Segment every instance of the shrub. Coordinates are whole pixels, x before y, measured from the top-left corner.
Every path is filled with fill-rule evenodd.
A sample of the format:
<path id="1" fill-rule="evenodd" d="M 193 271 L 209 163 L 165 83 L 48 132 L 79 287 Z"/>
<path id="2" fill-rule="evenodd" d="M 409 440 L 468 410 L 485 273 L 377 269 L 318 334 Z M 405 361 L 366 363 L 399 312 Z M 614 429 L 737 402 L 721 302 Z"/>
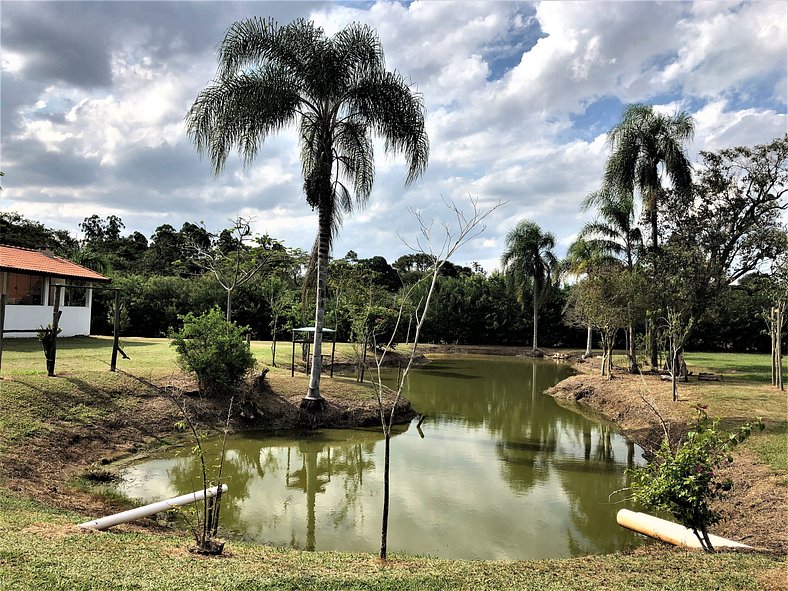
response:
<path id="1" fill-rule="evenodd" d="M 721 431 L 718 420 L 710 422 L 703 407 L 696 407 L 697 418 L 684 440 L 672 448 L 666 436 L 650 464 L 629 471 L 634 500 L 649 508 L 667 510 L 684 526 L 691 529 L 706 552 L 714 552 L 706 529 L 720 520 L 720 515 L 709 504 L 731 488 L 731 481 L 719 479 L 718 470 L 722 464 L 732 462 L 731 450 L 750 436 L 753 428 L 763 429 L 765 424 L 759 419 L 753 424 L 748 423 L 731 433 Z"/>
<path id="2" fill-rule="evenodd" d="M 178 353 L 180 366 L 196 375 L 201 393 L 213 395 L 235 390 L 249 369 L 254 368 L 255 360 L 245 342 L 243 334 L 246 329 L 227 322 L 223 314 L 217 307 L 198 317 L 191 313 L 183 317 L 183 330 L 171 333 L 172 343 Z"/>

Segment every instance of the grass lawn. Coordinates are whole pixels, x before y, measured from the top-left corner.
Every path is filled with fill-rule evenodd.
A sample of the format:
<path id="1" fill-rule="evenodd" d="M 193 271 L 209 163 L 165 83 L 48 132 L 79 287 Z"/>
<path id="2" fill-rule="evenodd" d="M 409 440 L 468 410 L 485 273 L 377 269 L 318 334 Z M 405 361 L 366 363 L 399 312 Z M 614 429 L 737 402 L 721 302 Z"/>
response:
<path id="1" fill-rule="evenodd" d="M 771 362 L 769 354 L 743 353 L 722 353 L 688 352 L 684 358 L 692 375 L 688 383 L 679 382 L 679 397 L 688 407 L 695 404 L 707 405 L 710 418 L 721 418 L 724 424 L 732 427 L 759 417 L 763 418 L 768 428 L 763 432 L 755 434 L 745 445 L 752 450 L 777 473 L 788 475 L 788 392 L 781 392 L 771 385 Z M 711 373 L 721 377 L 723 381 L 698 381 L 696 377 L 699 373 Z M 617 354 L 613 360 L 617 366 L 626 367 L 626 356 Z M 788 367 L 783 371 L 788 375 Z"/>
<path id="2" fill-rule="evenodd" d="M 655 547 L 625 554 L 542 561 L 458 561 L 396 555 L 383 565 L 373 555 L 330 552 L 311 553 L 231 541 L 224 557 L 208 559 L 195 557 L 184 550 L 189 541 L 185 535 L 164 535 L 131 525 L 107 533 L 83 532 L 73 527 L 87 516 L 50 506 L 25 496 L 25 490 L 12 491 L 0 481 L 0 589 L 36 590 L 129 589 L 405 589 L 483 589 L 608 590 L 773 589 L 785 583 L 786 556 L 721 553 L 712 555 Z M 33 438 L 109 424 L 118 413 L 133 411 L 138 384 L 126 376 L 109 372 L 111 338 L 81 338 L 59 340 L 57 378 L 47 378 L 41 345 L 35 340 L 6 340 L 0 377 L 0 456 L 11 451 L 22 454 Z M 768 356 L 744 356 L 741 365 L 725 355 L 687 355 L 691 370 L 723 373 L 726 381 L 683 384 L 685 396 L 711 401 L 733 419 L 750 418 L 761 413 L 769 419 L 769 431 L 747 442 L 778 470 L 785 469 L 785 395 L 769 387 Z M 178 374 L 174 351 L 166 339 L 123 338 L 122 346 L 132 359 L 118 361 L 119 368 L 146 378 L 161 379 Z M 271 369 L 272 382 L 287 383 L 292 345 L 285 340 L 277 347 L 277 369 Z M 256 342 L 251 345 L 259 361 L 270 363 L 270 343 Z M 341 382 L 350 396 L 359 395 L 351 379 Z M 341 357 L 350 358 L 353 349 L 348 345 L 337 345 Z"/>
<path id="3" fill-rule="evenodd" d="M 51 509 L 12 493 L 0 496 L 0 588 L 22 590 L 109 590 L 165 589 L 169 591 L 206 589 L 281 590 L 451 590 L 635 590 L 639 591 L 771 589 L 785 571 L 785 558 L 768 555 L 722 553 L 714 555 L 659 549 L 626 555 L 593 556 L 563 560 L 529 561 L 455 561 L 394 555 L 384 566 L 373 555 L 332 552 L 305 552 L 234 542 L 228 546 L 227 555 L 217 558 L 198 558 L 185 551 L 186 539 L 125 528 L 110 532 L 82 532 L 73 526 L 82 516 Z"/>
<path id="4" fill-rule="evenodd" d="M 700 371 L 721 375 L 724 381 L 692 382 L 683 385 L 699 399 L 702 404 L 708 404 L 714 416 L 724 417 L 725 421 L 734 422 L 760 417 L 765 419 L 768 428 L 763 432 L 758 433 L 747 442 L 747 446 L 752 450 L 777 473 L 788 475 L 788 392 L 782 392 L 771 385 L 771 362 L 769 354 L 701 353 L 689 353 L 685 356 L 688 366 L 697 375 Z"/>

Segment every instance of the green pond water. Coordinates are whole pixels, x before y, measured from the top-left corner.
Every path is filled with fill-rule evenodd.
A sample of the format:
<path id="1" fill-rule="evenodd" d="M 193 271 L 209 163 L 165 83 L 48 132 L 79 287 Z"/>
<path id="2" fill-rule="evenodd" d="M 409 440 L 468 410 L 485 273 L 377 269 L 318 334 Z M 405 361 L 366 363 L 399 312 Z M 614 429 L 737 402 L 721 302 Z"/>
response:
<path id="1" fill-rule="evenodd" d="M 639 543 L 638 537 L 615 524 L 615 512 L 626 505 L 609 501 L 609 494 L 626 486 L 625 468 L 642 462 L 640 449 L 627 441 L 608 423 L 596 421 L 559 405 L 543 391 L 571 373 L 570 367 L 559 363 L 518 358 L 486 357 L 439 360 L 412 372 L 405 392 L 416 410 L 427 417 L 419 431 L 415 422 L 400 428 L 392 439 L 389 551 L 463 559 L 534 559 L 616 551 Z M 223 535 L 310 550 L 378 551 L 382 509 L 383 440 L 379 430 L 364 430 L 328 430 L 280 435 L 246 433 L 228 438 L 224 480 L 230 487 L 222 502 Z M 126 468 L 119 489 L 132 498 L 150 502 L 201 488 L 199 469 L 187 450 L 172 450 Z M 325 392 L 330 393 L 330 379 L 324 379 Z"/>

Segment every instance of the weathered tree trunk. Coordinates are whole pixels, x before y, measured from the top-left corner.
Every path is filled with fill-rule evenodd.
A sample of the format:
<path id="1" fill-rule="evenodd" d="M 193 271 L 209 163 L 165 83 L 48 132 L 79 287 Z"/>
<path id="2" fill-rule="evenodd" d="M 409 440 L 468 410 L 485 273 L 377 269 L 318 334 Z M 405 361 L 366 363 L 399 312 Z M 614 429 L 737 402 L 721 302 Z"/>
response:
<path id="1" fill-rule="evenodd" d="M 57 338 L 59 330 L 59 322 L 62 312 L 60 311 L 61 285 L 55 285 L 55 299 L 53 303 L 53 318 L 51 326 L 51 340 L 45 348 L 46 352 L 47 368 L 48 376 L 51 377 L 55 375 L 55 371 L 57 347 Z"/>
<path id="2" fill-rule="evenodd" d="M 231 321 L 232 289 L 227 289 L 226 312 L 226 319 L 228 326 Z M 228 328 L 229 331 L 229 325 Z"/>
<path id="3" fill-rule="evenodd" d="M 532 347 L 533 351 L 536 351 L 538 347 L 537 339 L 538 331 L 538 293 L 537 282 L 534 278 L 533 285 L 533 340 Z"/>
<path id="4" fill-rule="evenodd" d="M 628 370 L 630 374 L 635 374 L 639 373 L 639 367 L 637 361 L 637 350 L 636 346 L 634 328 L 632 324 L 630 324 L 627 329 L 629 352 L 628 350 L 629 358 L 629 365 Z"/>
<path id="5" fill-rule="evenodd" d="M 272 366 L 276 368 L 276 354 L 277 334 L 278 314 L 275 314 L 273 319 L 272 340 Z"/>
<path id="6" fill-rule="evenodd" d="M 322 333 L 324 320 L 328 264 L 329 244 L 331 228 L 330 214 L 324 206 L 319 209 L 319 223 L 316 308 L 315 317 L 315 329 L 313 345 L 311 370 L 309 387 L 302 406 L 308 406 L 321 405 L 324 400 L 320 393 L 320 383 L 322 367 Z"/>
<path id="7" fill-rule="evenodd" d="M 588 358 L 592 356 L 592 349 L 593 329 L 591 325 L 588 325 L 587 330 L 587 339 L 586 348 L 585 352 L 583 356 L 584 358 Z"/>
<path id="8" fill-rule="evenodd" d="M 382 561 L 387 559 L 387 537 L 390 491 L 389 483 L 390 469 L 390 430 L 385 428 L 384 475 L 384 489 L 383 510 L 381 536 L 381 544 L 379 557 Z M 392 413 L 395 411 L 392 407 Z"/>
<path id="9" fill-rule="evenodd" d="M 780 302 L 775 309 L 774 335 L 775 351 L 776 379 L 775 384 L 781 391 L 784 390 L 784 386 L 782 368 L 782 329 L 785 323 L 784 312 L 785 314 L 785 302 Z"/>
<path id="10" fill-rule="evenodd" d="M 650 363 L 652 370 L 657 370 L 659 366 L 659 362 L 657 344 L 657 332 L 655 323 L 651 317 L 648 321 L 650 326 L 649 335 Z"/>
<path id="11" fill-rule="evenodd" d="M 771 308 L 767 317 L 766 320 L 769 326 L 769 334 L 772 338 L 772 386 L 776 386 L 778 382 L 777 377 L 777 373 L 779 369 L 777 361 L 777 346 L 779 342 L 779 332 L 777 329 L 777 308 Z"/>

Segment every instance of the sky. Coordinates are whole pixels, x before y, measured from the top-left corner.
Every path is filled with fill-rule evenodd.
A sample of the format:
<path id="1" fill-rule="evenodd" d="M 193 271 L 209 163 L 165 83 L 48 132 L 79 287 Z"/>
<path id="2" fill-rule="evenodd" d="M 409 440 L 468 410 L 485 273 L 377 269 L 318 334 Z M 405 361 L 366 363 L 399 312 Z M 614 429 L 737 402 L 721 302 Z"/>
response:
<path id="1" fill-rule="evenodd" d="M 0 2 L 0 105 L 0 168 L 3 172 L 0 210 L 13 211 L 79 237 L 79 222 L 92 214 L 120 216 L 128 233 L 137 230 L 149 237 L 160 224 L 200 223 L 217 232 L 238 215 L 253 219 L 254 230 L 282 240 L 287 246 L 310 249 L 317 231 L 317 217 L 303 195 L 297 136 L 291 128 L 267 139 L 251 167 L 233 155 L 220 175 L 214 175 L 208 160 L 200 158 L 185 131 L 184 117 L 199 92 L 215 77 L 217 47 L 232 22 L 253 16 L 270 17 L 283 24 L 297 18 L 313 19 L 330 36 L 352 21 L 364 22 L 378 31 L 389 68 L 401 72 L 424 98 L 431 150 L 428 171 L 407 188 L 404 158 L 385 155 L 382 143 L 375 143 L 376 179 L 368 206 L 345 219 L 333 251 L 338 258 L 353 249 L 361 258 L 384 255 L 390 262 L 407 252 L 419 232 L 412 210 L 438 223 L 451 217 L 444 200 L 468 209 L 472 198 L 483 208 L 505 202 L 487 218 L 485 231 L 452 258 L 458 264 L 480 263 L 487 271 L 498 267 L 506 235 L 520 220 L 530 219 L 555 235 L 560 256 L 593 214 L 579 210 L 583 198 L 599 187 L 609 148 L 605 137 L 628 103 L 648 103 L 665 112 L 686 111 L 694 117 L 697 132 L 687 151 L 693 163 L 701 150 L 766 143 L 788 131 L 788 2 L 739 2 L 707 0 L 700 2 L 169 2 Z"/>

